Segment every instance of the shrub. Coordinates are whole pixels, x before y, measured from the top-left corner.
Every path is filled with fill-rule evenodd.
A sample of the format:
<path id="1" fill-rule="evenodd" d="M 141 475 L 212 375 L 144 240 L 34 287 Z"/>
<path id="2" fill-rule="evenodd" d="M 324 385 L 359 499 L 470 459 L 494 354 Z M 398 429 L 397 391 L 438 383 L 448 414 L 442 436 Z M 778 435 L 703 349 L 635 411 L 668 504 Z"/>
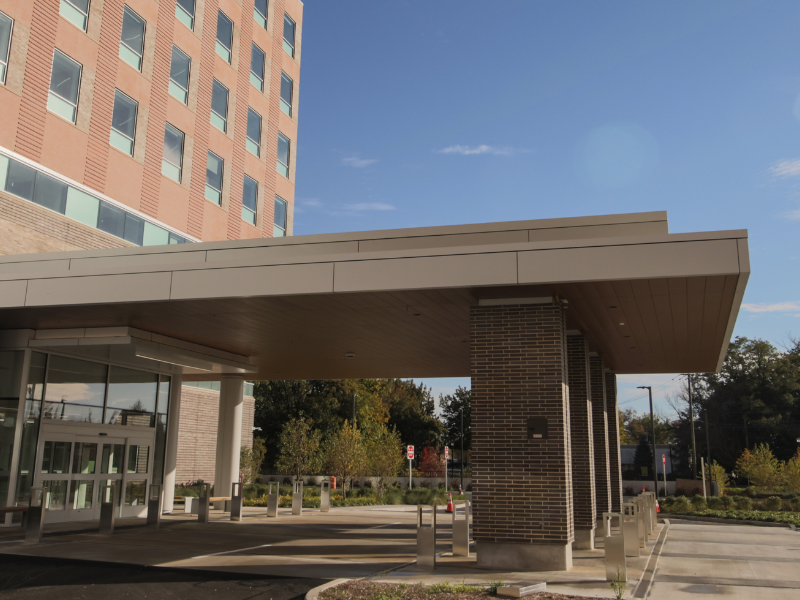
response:
<path id="1" fill-rule="evenodd" d="M 293 484 L 293 478 L 288 476 L 283 478 L 283 482 L 281 483 L 291 485 Z"/>
<path id="2" fill-rule="evenodd" d="M 753 498 L 757 497 L 757 489 L 753 486 L 749 486 L 751 487 L 746 488 L 744 493 L 750 497 Z"/>
<path id="3" fill-rule="evenodd" d="M 420 483 L 420 487 L 427 489 L 430 488 L 431 483 L 428 480 L 424 480 Z"/>
<path id="4" fill-rule="evenodd" d="M 707 500 L 707 508 L 711 510 L 722 510 L 722 498 L 718 497 L 709 497 Z"/>
<path id="5" fill-rule="evenodd" d="M 800 512 L 800 497 L 796 497 L 792 499 L 791 499 L 789 503 L 793 511 L 798 512 Z"/>
<path id="6" fill-rule="evenodd" d="M 734 508 L 734 497 L 730 496 L 722 496 L 720 499 L 722 503 L 722 510 L 730 510 Z"/>
<path id="7" fill-rule="evenodd" d="M 751 499 L 747 497 L 743 496 L 738 496 L 734 498 L 736 510 L 745 510 L 747 511 L 752 510 L 752 506 L 753 504 Z"/>
<path id="8" fill-rule="evenodd" d="M 689 512 L 691 509 L 691 505 L 688 498 L 682 495 L 675 498 L 672 508 L 674 512 Z"/>
<path id="9" fill-rule="evenodd" d="M 676 496 L 678 497 L 687 495 L 684 489 L 679 487 L 676 487 Z"/>
<path id="10" fill-rule="evenodd" d="M 781 498 L 777 496 L 772 496 L 767 498 L 764 504 L 767 511 L 778 511 L 782 510 L 783 503 Z"/>
<path id="11" fill-rule="evenodd" d="M 692 509 L 696 511 L 702 511 L 707 509 L 707 503 L 706 498 L 700 495 L 696 495 L 691 499 Z"/>

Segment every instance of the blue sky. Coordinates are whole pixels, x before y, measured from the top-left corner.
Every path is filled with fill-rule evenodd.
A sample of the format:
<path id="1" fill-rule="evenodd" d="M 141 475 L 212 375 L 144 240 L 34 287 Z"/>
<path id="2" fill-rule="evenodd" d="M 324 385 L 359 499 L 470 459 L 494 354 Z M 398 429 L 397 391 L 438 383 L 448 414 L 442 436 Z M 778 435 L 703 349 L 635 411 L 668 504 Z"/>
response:
<path id="1" fill-rule="evenodd" d="M 748 228 L 753 271 L 735 333 L 786 345 L 791 334 L 800 335 L 800 73 L 799 1 L 608 2 L 460 1 L 354 1 L 306 0 L 300 94 L 295 234 L 301 234 L 661 210 L 668 210 L 672 232 Z M 673 375 L 621 378 L 620 399 L 626 407 L 646 408 L 635 385 L 675 383 Z M 427 380 L 439 393 L 469 380 Z M 671 385 L 655 391 L 656 405 L 668 413 L 663 397 Z"/>

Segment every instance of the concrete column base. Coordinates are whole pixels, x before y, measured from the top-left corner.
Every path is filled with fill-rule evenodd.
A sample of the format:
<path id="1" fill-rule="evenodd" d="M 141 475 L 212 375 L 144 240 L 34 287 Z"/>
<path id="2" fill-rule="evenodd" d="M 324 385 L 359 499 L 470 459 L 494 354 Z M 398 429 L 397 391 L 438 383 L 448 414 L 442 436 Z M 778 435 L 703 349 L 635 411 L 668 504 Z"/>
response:
<path id="1" fill-rule="evenodd" d="M 572 568 L 572 544 L 535 544 L 492 542 L 476 542 L 477 567 L 482 568 L 501 569 L 505 571 L 565 571 Z"/>
<path id="2" fill-rule="evenodd" d="M 575 540 L 573 543 L 573 548 L 577 550 L 595 550 L 595 528 L 588 529 L 586 528 L 575 528 Z"/>

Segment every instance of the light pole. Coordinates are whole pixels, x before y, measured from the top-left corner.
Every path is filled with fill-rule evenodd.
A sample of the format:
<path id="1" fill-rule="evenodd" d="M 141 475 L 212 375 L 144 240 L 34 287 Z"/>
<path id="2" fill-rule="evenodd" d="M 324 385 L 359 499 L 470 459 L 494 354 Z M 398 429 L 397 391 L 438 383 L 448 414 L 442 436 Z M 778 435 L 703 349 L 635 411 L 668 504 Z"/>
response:
<path id="1" fill-rule="evenodd" d="M 688 388 L 690 412 L 691 442 L 691 453 L 692 461 L 693 479 L 697 480 L 697 459 L 695 435 L 693 393 L 691 375 L 687 373 Z"/>
<path id="2" fill-rule="evenodd" d="M 656 442 L 652 396 L 652 390 L 651 386 L 638 386 L 638 389 L 647 389 L 649 395 L 650 417 L 651 421 L 652 443 L 653 467 L 654 465 L 653 473 L 654 491 L 657 498 L 658 494 L 657 463 Z"/>
<path id="3" fill-rule="evenodd" d="M 464 493 L 464 424 L 464 410 L 463 405 L 460 409 L 460 466 L 461 492 Z"/>

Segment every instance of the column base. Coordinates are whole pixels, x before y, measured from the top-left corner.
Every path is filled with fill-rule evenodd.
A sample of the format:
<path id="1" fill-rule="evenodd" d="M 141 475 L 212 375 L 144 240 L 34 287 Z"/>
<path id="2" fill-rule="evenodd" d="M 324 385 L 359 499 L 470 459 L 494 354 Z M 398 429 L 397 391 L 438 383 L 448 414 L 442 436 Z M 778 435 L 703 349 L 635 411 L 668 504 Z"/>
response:
<path id="1" fill-rule="evenodd" d="M 573 549 L 580 550 L 595 550 L 595 528 L 580 528 L 582 529 L 575 528 L 575 540 L 573 543 Z"/>
<path id="2" fill-rule="evenodd" d="M 565 571 L 572 568 L 572 544 L 536 544 L 489 542 L 476 542 L 477 567 L 482 568 L 501 569 L 505 571 Z"/>

